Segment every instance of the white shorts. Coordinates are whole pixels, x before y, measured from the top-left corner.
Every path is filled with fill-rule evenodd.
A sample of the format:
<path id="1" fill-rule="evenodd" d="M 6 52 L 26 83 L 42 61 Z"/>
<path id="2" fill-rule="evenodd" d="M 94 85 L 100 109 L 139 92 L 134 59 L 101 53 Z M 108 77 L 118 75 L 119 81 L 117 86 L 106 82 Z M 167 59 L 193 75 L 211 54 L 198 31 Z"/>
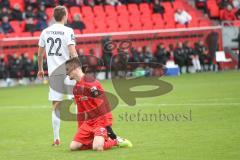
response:
<path id="1" fill-rule="evenodd" d="M 49 101 L 61 101 L 65 99 L 69 99 L 70 100 L 74 98 L 73 94 L 67 94 L 61 93 L 55 90 L 50 86 L 49 89 Z M 76 82 L 75 80 L 70 80 L 68 76 L 64 79 L 64 84 L 66 85 L 61 86 L 62 90 L 66 92 L 68 93 L 72 93 L 72 90 L 71 92 L 69 91 L 67 92 L 67 91 L 69 88 L 69 86 L 73 86 L 77 83 Z"/>

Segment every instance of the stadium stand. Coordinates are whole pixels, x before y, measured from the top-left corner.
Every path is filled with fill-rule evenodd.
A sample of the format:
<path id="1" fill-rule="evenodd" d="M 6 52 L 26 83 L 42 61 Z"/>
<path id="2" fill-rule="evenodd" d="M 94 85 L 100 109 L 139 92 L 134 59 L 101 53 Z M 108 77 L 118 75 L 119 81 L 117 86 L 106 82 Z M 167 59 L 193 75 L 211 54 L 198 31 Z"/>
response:
<path id="1" fill-rule="evenodd" d="M 124 3 L 127 1 L 119 1 L 122 5 L 96 4 L 71 4 L 67 2 L 64 5 L 68 7 L 69 13 L 69 25 L 73 24 L 75 18 L 81 21 L 76 24 L 83 23 L 83 27 L 75 28 L 74 31 L 77 36 L 77 49 L 82 50 L 83 56 L 91 54 L 99 58 L 103 58 L 106 56 L 104 53 L 102 38 L 109 34 L 112 34 L 112 39 L 117 46 L 122 45 L 119 43 L 127 40 L 131 40 L 131 47 L 124 51 L 133 59 L 133 55 L 142 55 L 142 58 L 135 58 L 142 62 L 159 62 L 164 64 L 169 60 L 176 61 L 175 56 L 177 47 L 177 42 L 184 42 L 189 41 L 192 49 L 197 50 L 196 45 L 201 39 L 207 40 L 210 33 L 215 32 L 221 35 L 221 31 L 218 27 L 214 27 L 213 21 L 206 16 L 202 11 L 198 10 L 186 0 L 165 1 L 158 3 L 146 0 L 136 4 L 134 0 L 129 3 Z M 36 74 L 36 55 L 38 39 L 43 28 L 53 23 L 53 19 L 51 19 L 53 12 L 53 4 L 62 4 L 63 1 L 59 2 L 56 0 L 54 2 L 50 0 L 39 4 L 33 1 L 33 11 L 28 14 L 35 19 L 29 25 L 36 25 L 35 30 L 26 30 L 29 21 L 26 17 L 27 8 L 29 4 L 22 0 L 11 0 L 1 7 L 0 17 L 9 16 L 10 21 L 9 23 L 14 32 L 6 33 L 0 33 L 0 50 L 5 56 L 0 55 L 4 62 L 0 65 L 12 66 L 13 61 L 21 63 L 29 63 L 29 68 L 31 74 L 26 74 L 30 78 Z M 177 9 L 183 9 L 191 15 L 192 19 L 187 25 L 179 24 L 174 21 L 174 14 Z M 203 55 L 198 51 L 200 61 L 204 71 L 210 70 L 209 66 L 214 63 L 214 56 L 209 53 L 208 46 L 205 41 L 207 55 Z M 220 16 L 219 7 L 217 1 L 209 0 L 201 6 L 206 6 L 211 17 L 216 17 Z M 11 14 L 14 7 L 18 6 L 21 12 L 24 16 L 22 21 L 12 19 Z M 27 71 L 22 72 L 23 68 L 13 72 L 7 66 L 5 71 L 18 78 L 23 76 Z M 163 40 L 167 55 L 160 55 L 159 46 Z M 192 65 L 188 55 L 182 65 Z M 220 36 L 217 43 L 218 49 L 222 49 L 222 41 Z M 160 7 L 156 5 L 161 5 L 164 9 L 163 13 L 155 9 Z M 115 49 L 111 54 L 116 55 L 120 51 Z M 160 56 L 164 56 L 163 60 L 161 60 Z M 204 69 L 205 64 L 208 68 Z M 106 65 L 104 69 L 109 68 Z M 240 25 L 236 20 L 236 24 Z M 40 27 L 36 26 L 40 23 Z"/>
<path id="2" fill-rule="evenodd" d="M 202 13 L 197 10 L 185 1 L 176 1 L 172 2 L 162 2 L 162 6 L 165 8 L 166 12 L 163 17 L 159 16 L 159 13 L 153 13 L 153 6 L 151 3 L 129 4 L 125 4 L 117 6 L 106 5 L 84 6 L 70 6 L 69 9 L 70 16 L 69 17 L 69 24 L 73 19 L 74 15 L 78 14 L 82 15 L 83 22 L 86 24 L 86 29 L 77 33 L 98 33 L 107 32 L 130 31 L 143 30 L 175 28 L 180 28 L 186 26 L 179 25 L 174 23 L 173 19 L 174 15 L 174 11 L 177 9 L 184 9 L 188 11 L 193 18 L 193 20 L 190 25 L 190 27 L 207 26 L 211 26 L 211 22 L 209 19 L 201 18 L 203 17 Z M 13 33 L 19 33 L 24 32 L 25 21 L 19 23 L 17 20 L 11 20 L 10 23 L 13 29 Z M 10 9 L 17 5 L 20 6 L 20 11 L 25 12 L 24 8 L 26 8 L 23 1 L 15 0 L 10 0 Z M 46 9 L 47 22 L 49 23 L 51 20 L 53 9 L 51 6 Z M 16 34 L 5 34 L 5 37 L 16 37 Z M 38 10 L 35 8 L 33 11 L 36 16 Z M 35 19 L 34 24 L 36 25 L 38 18 L 34 17 Z M 26 32 L 22 35 L 28 35 Z M 36 34 L 32 34 L 33 37 Z M 204 23 L 207 21 L 209 23 Z"/>

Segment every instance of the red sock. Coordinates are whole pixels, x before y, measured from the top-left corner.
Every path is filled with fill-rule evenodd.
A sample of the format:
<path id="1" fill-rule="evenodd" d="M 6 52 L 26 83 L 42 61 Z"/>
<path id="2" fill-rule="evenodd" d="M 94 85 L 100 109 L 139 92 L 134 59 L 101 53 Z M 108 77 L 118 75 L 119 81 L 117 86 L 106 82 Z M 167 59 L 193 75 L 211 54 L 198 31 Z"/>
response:
<path id="1" fill-rule="evenodd" d="M 113 146 L 117 146 L 117 141 L 115 140 L 110 139 L 110 140 L 105 141 L 104 144 L 104 148 L 103 146 L 104 150 L 106 150 L 112 148 Z"/>
<path id="2" fill-rule="evenodd" d="M 79 149 L 82 150 L 87 150 L 92 149 L 92 145 L 91 144 L 89 145 L 84 145 Z"/>

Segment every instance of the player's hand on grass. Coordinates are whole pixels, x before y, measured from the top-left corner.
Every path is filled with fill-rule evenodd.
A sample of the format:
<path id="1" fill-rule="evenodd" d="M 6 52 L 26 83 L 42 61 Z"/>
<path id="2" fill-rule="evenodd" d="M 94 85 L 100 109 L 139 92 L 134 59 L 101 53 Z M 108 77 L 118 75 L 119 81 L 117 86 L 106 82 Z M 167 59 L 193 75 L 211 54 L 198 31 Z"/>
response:
<path id="1" fill-rule="evenodd" d="M 43 70 L 39 70 L 37 76 L 41 81 L 44 77 L 44 71 Z"/>

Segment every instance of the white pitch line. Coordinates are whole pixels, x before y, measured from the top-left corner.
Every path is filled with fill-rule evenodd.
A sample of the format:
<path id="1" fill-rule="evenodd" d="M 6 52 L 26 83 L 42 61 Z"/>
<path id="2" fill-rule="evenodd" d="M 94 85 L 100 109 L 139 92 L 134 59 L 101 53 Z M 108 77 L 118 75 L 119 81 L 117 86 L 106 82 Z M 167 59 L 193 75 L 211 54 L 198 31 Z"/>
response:
<path id="1" fill-rule="evenodd" d="M 148 103 L 142 103 L 140 104 L 135 104 L 138 106 L 144 106 L 142 105 L 147 106 L 240 106 L 240 103 L 162 103 L 158 104 Z M 122 105 L 118 105 L 121 106 L 126 107 L 130 105 L 122 104 Z"/>
<path id="2" fill-rule="evenodd" d="M 240 103 L 236 103 L 238 102 L 234 103 L 162 103 L 158 104 L 148 103 L 140 103 L 135 105 L 138 106 L 148 106 L 152 107 L 156 106 L 160 107 L 158 106 L 240 106 Z M 51 106 L 41 105 L 37 106 L 0 106 L 0 109 L 44 109 L 48 108 L 46 109 L 51 109 Z M 127 107 L 130 105 L 124 104 L 121 104 L 117 106 L 121 107 Z"/>
<path id="3" fill-rule="evenodd" d="M 51 108 L 50 104 L 49 106 L 40 105 L 38 106 L 0 106 L 0 109 L 5 109 L 3 108 L 12 109 L 36 109 L 43 108 L 47 108 L 51 109 Z"/>

